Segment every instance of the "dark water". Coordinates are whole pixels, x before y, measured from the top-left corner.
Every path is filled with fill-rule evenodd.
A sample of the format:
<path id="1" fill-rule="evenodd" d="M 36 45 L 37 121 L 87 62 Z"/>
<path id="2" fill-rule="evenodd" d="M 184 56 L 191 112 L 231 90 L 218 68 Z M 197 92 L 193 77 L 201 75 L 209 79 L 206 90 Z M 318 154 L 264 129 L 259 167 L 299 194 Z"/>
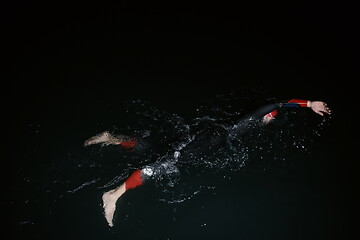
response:
<path id="1" fill-rule="evenodd" d="M 175 139 L 183 134 L 187 125 L 192 127 L 209 124 L 215 119 L 226 119 L 230 116 L 243 114 L 254 106 L 275 98 L 270 91 L 260 87 L 216 94 L 184 108 L 158 106 L 144 99 L 127 99 L 123 97 L 117 101 L 111 90 L 103 92 L 93 91 L 98 100 L 74 101 L 75 97 L 84 98 L 75 93 L 58 107 L 52 109 L 39 121 L 29 121 L 23 130 L 25 134 L 18 146 L 17 179 L 13 184 L 12 198 L 7 203 L 9 207 L 16 209 L 12 220 L 17 235 L 51 239 L 73 239 L 77 238 L 96 239 L 138 239 L 146 237 L 153 239 L 194 239 L 200 237 L 215 239 L 221 238 L 270 239 L 320 239 L 342 233 L 345 229 L 340 218 L 345 217 L 345 202 L 341 195 L 340 183 L 335 175 L 337 159 L 334 155 L 334 116 L 322 119 L 309 111 L 297 111 L 284 114 L 277 123 L 261 128 L 252 128 L 235 139 L 231 150 L 229 146 L 202 158 L 201 152 L 191 160 L 179 161 L 176 174 L 160 177 L 135 190 L 127 192 L 118 202 L 114 219 L 115 227 L 109 228 L 102 214 L 101 199 L 102 193 L 120 185 L 132 171 L 157 160 L 167 147 L 167 138 Z M 115 133 L 125 133 L 151 131 L 153 152 L 145 155 L 127 151 L 113 146 L 84 148 L 82 144 L 87 138 L 107 129 Z"/>
<path id="2" fill-rule="evenodd" d="M 8 61 L 12 84 L 3 102 L 10 119 L 11 134 L 4 145 L 10 152 L 10 160 L 3 163 L 3 180 L 7 194 L 2 197 L 2 206 L 9 216 L 6 220 L 10 225 L 9 230 L 15 239 L 267 239 L 348 239 L 355 223 L 352 219 L 356 189 L 355 180 L 356 166 L 353 154 L 355 141 L 352 137 L 356 121 L 351 91 L 353 80 L 350 71 L 353 67 L 351 42 L 345 33 L 350 25 L 323 24 L 315 10 L 304 18 L 290 7 L 288 12 L 277 10 L 248 13 L 244 10 L 228 15 L 228 8 L 218 10 L 223 16 L 212 17 L 195 12 L 191 14 L 180 13 L 156 14 L 149 10 L 124 11 L 114 7 L 94 7 L 98 14 L 94 16 L 80 7 L 59 7 L 57 11 L 42 12 L 34 5 L 31 12 L 21 8 L 9 19 L 12 41 Z M 231 146 L 224 146 L 205 156 L 200 151 L 191 159 L 179 160 L 173 174 L 156 178 L 135 190 L 129 191 L 118 201 L 112 229 L 107 226 L 102 210 L 101 194 L 123 183 L 132 171 L 152 163 L 166 154 L 171 142 L 186 135 L 187 127 L 200 129 L 212 124 L 216 120 L 234 119 L 269 101 L 300 98 L 326 101 L 335 113 L 330 117 L 322 118 L 305 109 L 285 113 L 273 124 L 260 128 L 239 125 L 239 129 L 248 128 L 245 134 L 229 131 L 235 136 Z M 150 132 L 152 151 L 142 155 L 112 146 L 83 148 L 85 139 L 106 130 L 119 134 Z"/>

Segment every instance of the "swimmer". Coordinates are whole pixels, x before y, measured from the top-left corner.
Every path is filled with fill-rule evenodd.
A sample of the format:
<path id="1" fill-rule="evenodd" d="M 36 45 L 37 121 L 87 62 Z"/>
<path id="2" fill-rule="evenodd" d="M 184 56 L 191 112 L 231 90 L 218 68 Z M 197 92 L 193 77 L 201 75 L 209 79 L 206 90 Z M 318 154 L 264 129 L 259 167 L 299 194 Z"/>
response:
<path id="1" fill-rule="evenodd" d="M 292 99 L 285 103 L 271 104 L 270 105 L 271 107 L 275 107 L 276 108 L 280 107 L 291 108 L 298 107 L 305 108 L 309 108 L 316 113 L 321 116 L 324 116 L 324 113 L 330 115 L 331 111 L 327 104 L 325 102 L 319 101 L 302 100 L 298 99 Z M 278 114 L 278 110 L 274 108 L 274 110 L 266 114 L 262 117 L 262 122 L 266 124 L 275 119 L 275 118 Z"/>
<path id="2" fill-rule="evenodd" d="M 158 163 L 151 166 L 147 166 L 132 173 L 127 180 L 118 187 L 103 194 L 102 198 L 103 202 L 104 215 L 109 226 L 113 227 L 113 218 L 116 207 L 117 200 L 127 191 L 131 189 L 134 189 L 144 184 L 145 181 L 157 174 L 168 173 L 167 169 L 175 164 L 177 160 L 182 154 L 179 150 L 184 148 L 184 155 L 189 154 L 194 147 L 190 144 L 185 146 L 181 143 L 181 149 L 176 150 L 173 157 L 169 159 L 169 163 Z M 259 122 L 263 124 L 267 124 L 275 119 L 279 113 L 277 109 L 284 108 L 309 108 L 314 112 L 322 117 L 325 114 L 331 115 L 331 111 L 325 102 L 296 99 L 288 100 L 290 101 L 268 104 L 238 120 L 238 122 L 246 120 L 260 120 Z M 133 149 L 137 143 L 137 139 L 121 135 L 117 136 L 113 135 L 106 131 L 95 136 L 87 140 L 84 145 L 87 146 L 94 144 L 102 144 L 102 146 L 111 145 L 119 145 L 123 147 Z M 194 144 L 195 146 L 204 145 L 202 143 L 198 144 Z M 207 137 L 201 139 L 208 139 Z"/>

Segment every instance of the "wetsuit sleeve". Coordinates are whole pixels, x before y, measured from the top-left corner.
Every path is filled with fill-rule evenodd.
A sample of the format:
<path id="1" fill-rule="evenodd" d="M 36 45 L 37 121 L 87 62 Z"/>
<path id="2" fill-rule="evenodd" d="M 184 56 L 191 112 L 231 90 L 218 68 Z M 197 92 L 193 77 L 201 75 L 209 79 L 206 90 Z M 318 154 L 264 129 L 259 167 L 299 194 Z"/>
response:
<path id="1" fill-rule="evenodd" d="M 286 102 L 283 102 L 275 104 L 274 105 L 276 106 L 274 110 L 270 111 L 269 112 L 264 114 L 263 117 L 275 118 L 278 114 L 278 112 L 277 108 L 297 108 L 308 107 L 308 100 L 296 99 L 292 99 Z"/>
<path id="2" fill-rule="evenodd" d="M 272 103 L 261 107 L 247 115 L 245 118 L 248 119 L 259 119 L 270 113 L 277 114 L 277 109 L 282 106 L 278 103 Z"/>
<path id="3" fill-rule="evenodd" d="M 282 107 L 291 108 L 308 107 L 308 102 L 309 102 L 308 100 L 296 99 L 292 99 L 288 101 L 289 102 L 283 103 L 281 105 Z"/>

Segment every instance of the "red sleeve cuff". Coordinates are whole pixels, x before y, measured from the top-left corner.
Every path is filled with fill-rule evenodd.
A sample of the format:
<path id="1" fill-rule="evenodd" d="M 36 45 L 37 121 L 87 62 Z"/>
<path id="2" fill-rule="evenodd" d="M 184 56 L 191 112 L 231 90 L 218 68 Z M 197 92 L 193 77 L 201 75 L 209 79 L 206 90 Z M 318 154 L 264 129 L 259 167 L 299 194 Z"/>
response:
<path id="1" fill-rule="evenodd" d="M 292 100 L 288 101 L 288 103 L 295 103 L 299 104 L 300 107 L 307 107 L 308 100 L 296 99 L 290 99 Z"/>

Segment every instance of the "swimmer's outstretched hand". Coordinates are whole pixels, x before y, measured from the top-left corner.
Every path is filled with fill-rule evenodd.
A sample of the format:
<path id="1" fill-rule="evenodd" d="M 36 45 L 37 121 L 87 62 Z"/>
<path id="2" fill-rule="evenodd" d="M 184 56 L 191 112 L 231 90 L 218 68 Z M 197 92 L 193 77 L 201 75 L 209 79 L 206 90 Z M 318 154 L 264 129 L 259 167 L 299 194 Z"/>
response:
<path id="1" fill-rule="evenodd" d="M 325 102 L 319 101 L 309 101 L 308 106 L 316 113 L 322 116 L 324 116 L 324 112 L 325 113 L 330 115 L 331 114 L 331 110 L 330 109 Z"/>
<path id="2" fill-rule="evenodd" d="M 126 187 L 125 183 L 124 183 L 116 189 L 105 192 L 102 197 L 103 202 L 104 214 L 109 226 L 112 227 L 113 225 L 113 219 L 114 213 L 116 209 L 116 203 L 117 201 L 124 192 L 125 194 L 126 188 Z"/>

